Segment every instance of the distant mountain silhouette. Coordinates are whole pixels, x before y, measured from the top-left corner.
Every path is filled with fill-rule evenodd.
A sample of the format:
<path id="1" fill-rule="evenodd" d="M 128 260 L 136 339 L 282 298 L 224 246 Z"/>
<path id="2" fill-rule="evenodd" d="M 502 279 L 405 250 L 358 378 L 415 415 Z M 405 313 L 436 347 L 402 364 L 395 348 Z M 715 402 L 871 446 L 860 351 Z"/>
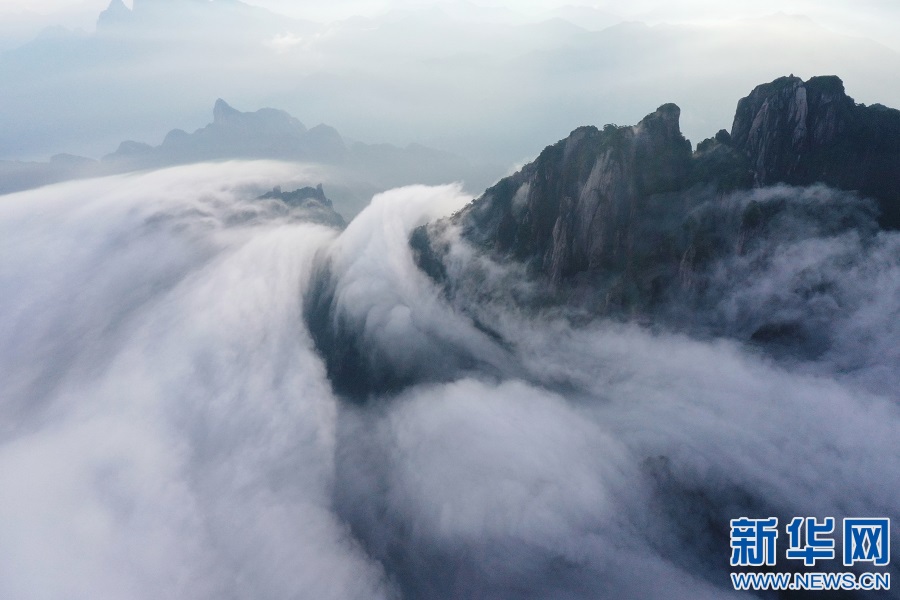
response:
<path id="1" fill-rule="evenodd" d="M 310 129 L 284 111 L 266 108 L 251 112 L 240 112 L 220 98 L 214 104 L 212 123 L 190 134 L 180 129 L 169 131 L 161 145 L 156 147 L 131 141 L 123 142 L 117 151 L 104 157 L 104 161 L 143 168 L 155 166 L 232 158 L 267 158 L 310 161 L 332 164 L 341 163 L 347 159 L 348 150 L 337 130 L 325 125 L 319 125 Z"/>
<path id="2" fill-rule="evenodd" d="M 472 190 L 484 189 L 503 171 L 497 165 L 474 165 L 462 157 L 416 144 L 402 148 L 388 144 L 369 144 L 347 141 L 332 127 L 322 124 L 308 129 L 297 119 L 282 110 L 265 108 L 252 112 L 241 112 L 219 98 L 213 108 L 213 122 L 191 133 L 178 129 L 170 131 L 159 146 L 131 140 L 121 142 L 116 151 L 107 155 L 100 161 L 68 155 L 57 155 L 48 163 L 12 161 L 0 161 L 0 194 L 75 178 L 96 176 L 199 162 L 235 159 L 270 159 L 319 165 L 334 170 L 328 184 L 342 203 L 342 211 L 349 215 L 355 214 L 378 191 L 409 184 L 439 184 L 462 181 Z"/>

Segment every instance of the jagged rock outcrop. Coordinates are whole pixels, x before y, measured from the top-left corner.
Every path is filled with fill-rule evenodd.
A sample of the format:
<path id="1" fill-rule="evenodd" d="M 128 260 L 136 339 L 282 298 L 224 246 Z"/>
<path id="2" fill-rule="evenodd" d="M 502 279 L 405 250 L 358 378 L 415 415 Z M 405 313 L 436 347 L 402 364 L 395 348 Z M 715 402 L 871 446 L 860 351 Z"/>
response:
<path id="1" fill-rule="evenodd" d="M 274 200 L 279 201 L 293 214 L 307 222 L 312 222 L 342 229 L 346 226 L 346 222 L 342 216 L 334 210 L 332 201 L 326 197 L 321 183 L 314 187 L 304 187 L 288 192 L 283 191 L 281 187 L 277 186 L 259 197 L 258 200 Z"/>
<path id="2" fill-rule="evenodd" d="M 803 105 L 804 91 L 787 95 L 778 81 L 742 100 L 735 128 L 700 143 L 695 153 L 679 129 L 680 108 L 666 103 L 634 126 L 579 127 L 563 140 L 544 149 L 533 162 L 500 181 L 454 216 L 413 229 L 408 243 L 417 266 L 437 283 L 447 303 L 485 336 L 485 345 L 505 351 L 508 340 L 496 322 L 511 309 L 581 324 L 598 317 L 624 320 L 695 335 L 734 338 L 793 361 L 823 357 L 845 335 L 830 324 L 846 319 L 858 297 L 856 271 L 868 269 L 871 260 L 884 261 L 884 237 L 877 221 L 873 200 L 823 185 L 757 187 L 779 181 L 777 174 L 795 167 L 785 159 L 788 149 L 799 151 L 801 166 L 820 145 L 839 144 L 852 134 L 838 119 L 846 104 L 831 82 L 831 95 Z M 367 338 L 365 316 L 350 313 L 338 300 L 340 291 L 330 262 L 324 261 L 305 300 L 304 315 L 337 393 L 365 402 L 370 393 L 395 393 L 416 382 L 441 380 L 445 364 L 458 374 L 481 360 L 441 334 L 428 341 L 431 354 L 411 368 L 387 347 L 377 347 Z M 811 87 L 825 90 L 828 79 Z"/>
<path id="3" fill-rule="evenodd" d="M 578 128 L 566 139 L 545 149 L 535 161 L 491 188 L 458 218 L 467 237 L 479 244 L 528 262 L 557 281 L 581 272 L 604 268 L 625 269 L 629 268 L 630 249 L 640 242 L 646 220 L 642 215 L 656 211 L 659 198 L 684 187 L 690 179 L 691 144 L 680 133 L 678 122 L 680 111 L 674 104 L 666 104 L 633 127 L 606 126 L 602 131 L 592 127 Z"/>
<path id="4" fill-rule="evenodd" d="M 591 280 L 623 306 L 645 303 L 669 283 L 662 274 L 671 273 L 671 266 L 695 260 L 704 241 L 692 239 L 687 216 L 694 207 L 730 191 L 782 183 L 801 185 L 820 183 L 875 199 L 879 205 L 882 227 L 900 228 L 900 112 L 880 106 L 855 105 L 838 77 L 815 77 L 806 82 L 796 77 L 784 77 L 760 86 L 739 102 L 731 133 L 722 130 L 713 138 L 701 142 L 694 154 L 679 130 L 679 107 L 665 104 L 634 127 L 580 127 L 563 140 L 545 149 L 536 160 L 499 182 L 453 218 L 466 239 L 485 250 L 527 263 L 531 270 L 556 282 Z M 437 277 L 441 273 L 439 252 L 430 247 L 426 228 L 415 233 L 412 242 L 421 266 Z"/>
<path id="5" fill-rule="evenodd" d="M 836 76 L 814 77 L 805 82 L 791 75 L 759 86 L 739 102 L 731 132 L 732 146 L 749 159 L 755 184 L 761 186 L 777 183 L 807 185 L 819 182 L 845 190 L 855 190 L 880 202 L 882 226 L 894 229 L 900 228 L 900 112 L 880 105 L 865 106 L 856 104 L 845 92 L 843 82 Z"/>

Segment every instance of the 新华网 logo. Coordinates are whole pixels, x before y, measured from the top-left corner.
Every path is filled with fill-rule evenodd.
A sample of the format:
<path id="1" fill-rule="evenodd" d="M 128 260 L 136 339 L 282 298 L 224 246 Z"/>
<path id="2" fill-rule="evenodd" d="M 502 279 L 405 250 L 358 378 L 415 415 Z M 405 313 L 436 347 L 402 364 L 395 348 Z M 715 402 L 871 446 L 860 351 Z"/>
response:
<path id="1" fill-rule="evenodd" d="M 788 543 L 784 556 L 787 560 L 800 561 L 807 568 L 816 566 L 817 561 L 834 561 L 837 557 L 837 536 L 841 535 L 843 566 L 852 567 L 860 564 L 883 568 L 890 563 L 890 518 L 844 518 L 841 528 L 836 527 L 836 518 L 794 517 L 784 527 Z M 808 570 L 791 573 L 756 572 L 730 573 L 735 590 L 890 590 L 890 572 L 816 572 Z M 730 521 L 731 567 L 763 567 L 776 565 L 779 530 L 778 517 L 756 518 L 741 517 Z"/>

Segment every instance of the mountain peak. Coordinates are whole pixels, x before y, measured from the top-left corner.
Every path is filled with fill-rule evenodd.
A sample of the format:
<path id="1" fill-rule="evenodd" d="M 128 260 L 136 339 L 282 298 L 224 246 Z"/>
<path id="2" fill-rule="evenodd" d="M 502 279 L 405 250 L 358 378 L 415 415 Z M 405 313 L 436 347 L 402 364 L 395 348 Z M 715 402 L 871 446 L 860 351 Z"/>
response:
<path id="1" fill-rule="evenodd" d="M 634 234 L 634 222 L 648 211 L 647 204 L 652 197 L 682 188 L 689 179 L 692 146 L 681 134 L 679 126 L 680 109 L 675 104 L 664 104 L 634 127 L 605 126 L 602 130 L 589 126 L 577 128 L 564 140 L 546 148 L 534 162 L 490 189 L 457 217 L 469 238 L 482 245 L 525 260 L 557 281 L 610 263 L 618 263 L 625 256 L 613 250 L 616 241 Z"/>
<path id="2" fill-rule="evenodd" d="M 662 124 L 667 128 L 675 128 L 680 134 L 680 124 L 679 124 L 681 109 L 675 103 L 667 103 L 658 107 L 656 111 L 645 116 L 639 123 L 639 125 L 648 125 L 658 123 Z"/>
<path id="3" fill-rule="evenodd" d="M 800 151 L 811 146 L 828 144 L 845 129 L 849 118 L 855 107 L 853 99 L 846 95 L 842 80 L 836 76 L 811 77 L 806 83 L 801 78 L 790 75 L 758 86 L 746 97 L 739 101 L 732 127 L 731 136 L 737 146 L 752 154 L 768 159 L 768 153 L 757 147 L 767 132 L 780 134 L 777 143 L 788 142 L 793 150 Z M 767 180 L 766 174 L 762 172 L 762 184 Z"/>
<path id="4" fill-rule="evenodd" d="M 655 289 L 650 271 L 641 272 L 636 265 L 655 265 L 664 246 L 679 247 L 674 241 L 682 231 L 663 231 L 668 224 L 684 222 L 691 206 L 731 190 L 784 183 L 802 186 L 821 183 L 878 200 L 882 227 L 900 229 L 900 110 L 856 105 L 837 76 L 814 77 L 806 81 L 791 75 L 757 86 L 749 95 L 739 101 L 730 135 L 722 129 L 715 138 L 701 142 L 695 154 L 679 128 L 680 108 L 674 104 L 664 104 L 633 126 L 578 127 L 565 139 L 545 149 L 535 161 L 495 185 L 453 218 L 469 241 L 486 250 L 515 258 L 556 282 L 573 278 L 620 276 L 618 294 L 630 286 L 644 291 Z M 677 264 L 680 257 L 666 256 Z"/>
<path id="5" fill-rule="evenodd" d="M 241 114 L 240 112 L 229 105 L 226 101 L 221 98 L 216 100 L 213 111 L 213 122 L 219 124 L 226 122 L 230 119 Z"/>
<path id="6" fill-rule="evenodd" d="M 99 14 L 97 22 L 98 28 L 104 28 L 113 27 L 127 21 L 132 15 L 132 11 L 124 4 L 123 0 L 111 0 L 107 8 Z"/>
<path id="7" fill-rule="evenodd" d="M 806 81 L 794 76 L 783 77 L 757 87 L 738 104 L 731 132 L 732 146 L 749 159 L 754 182 L 758 187 L 780 183 L 807 185 L 819 182 L 845 190 L 854 190 L 880 201 L 882 226 L 900 228 L 900 190 L 895 183 L 900 180 L 900 111 L 874 106 L 857 105 L 845 91 L 843 81 L 835 75 L 813 77 Z"/>

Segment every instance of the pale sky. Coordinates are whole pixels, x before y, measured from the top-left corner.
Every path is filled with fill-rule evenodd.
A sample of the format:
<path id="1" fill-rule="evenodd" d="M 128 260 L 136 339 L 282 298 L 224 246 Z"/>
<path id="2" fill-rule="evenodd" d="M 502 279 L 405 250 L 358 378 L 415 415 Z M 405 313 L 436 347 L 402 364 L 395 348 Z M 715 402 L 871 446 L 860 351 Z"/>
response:
<path id="1" fill-rule="evenodd" d="M 868 29 L 874 31 L 896 26 L 900 8 L 893 0 L 732 0 L 728 1 L 698 0 L 661 1 L 657 0 L 592 0 L 486 0 L 471 2 L 480 6 L 503 6 L 522 13 L 537 14 L 564 6 L 586 6 L 608 11 L 630 19 L 680 21 L 696 21 L 753 17 L 781 11 L 796 14 L 803 14 L 834 25 L 862 33 Z M 371 14 L 394 8 L 405 8 L 438 4 L 461 5 L 466 3 L 458 0 L 334 0 L 324 3 L 319 0 L 245 0 L 246 3 L 256 5 L 291 16 L 319 20 L 341 18 L 358 14 Z M 109 0 L 0 0 L 0 14 L 31 13 L 46 15 L 62 12 L 71 14 L 83 11 L 95 14 L 107 6 Z M 124 0 L 129 7 L 133 0 Z"/>
<path id="2" fill-rule="evenodd" d="M 0 94 L 8 118 L 5 140 L 0 135 L 0 157 L 43 157 L 59 151 L 100 157 L 126 138 L 157 143 L 173 127 L 189 130 L 205 125 L 216 97 L 226 98 L 242 111 L 271 106 L 284 109 L 312 125 L 323 121 L 356 140 L 403 144 L 413 141 L 467 155 L 476 151 L 491 154 L 527 147 L 516 160 L 584 123 L 635 122 L 663 101 L 681 103 L 683 130 L 696 142 L 729 125 L 737 99 L 761 82 L 792 72 L 802 76 L 840 73 L 856 101 L 900 106 L 896 79 L 883 75 L 900 63 L 900 45 L 895 34 L 900 22 L 900 4 L 879 0 L 735 0 L 731 1 L 575 0 L 243 0 L 251 4 L 299 19 L 327 22 L 359 15 L 375 17 L 391 9 L 441 6 L 458 19 L 423 21 L 422 28 L 368 30 L 353 22 L 322 26 L 310 35 L 287 31 L 256 40 L 238 50 L 211 38 L 172 62 L 162 43 L 153 61 L 135 57 L 125 69 L 107 56 L 57 54 L 50 63 L 35 53 L 8 55 L 10 80 Z M 27 43 L 48 25 L 91 31 L 109 0 L 0 0 L 0 53 Z M 518 29 L 504 26 L 548 19 L 556 9 L 574 5 L 597 12 L 559 12 L 578 26 L 601 29 L 625 20 L 688 26 L 642 34 L 643 45 L 635 46 L 613 34 L 603 38 L 552 22 Z M 779 13 L 807 16 L 822 27 L 802 27 L 792 18 L 777 32 L 749 20 Z M 650 60 L 655 45 L 665 46 L 671 54 Z M 517 124 L 525 121 L 535 125 L 527 136 Z M 237 56 L 243 61 L 236 68 L 227 62 Z M 178 76 L 185 78 L 179 85 L 166 87 Z M 198 0 L 140 0 L 176 3 Z M 207 74 L 197 82 L 194 69 Z"/>
<path id="3" fill-rule="evenodd" d="M 461 0 L 329 0 L 243 0 L 248 3 L 296 18 L 325 22 L 346 18 L 356 15 L 372 16 L 394 8 L 407 8 L 419 6 L 442 5 L 459 8 L 469 3 L 484 7 L 504 7 L 531 17 L 540 17 L 562 6 L 579 6 L 596 8 L 622 17 L 627 20 L 638 20 L 651 24 L 662 23 L 701 23 L 760 17 L 778 12 L 808 16 L 821 25 L 840 33 L 869 38 L 900 52 L 900 43 L 896 35 L 900 22 L 900 2 L 889 0 L 683 0 L 676 1 L 654 0 L 475 0 L 468 2 Z M 0 44 L 0 50 L 25 42 L 45 26 L 59 25 L 91 31 L 97 14 L 109 4 L 109 0 L 0 0 L 0 41 L 5 37 L 6 44 Z M 131 6 L 133 0 L 124 0 L 126 5 Z"/>

